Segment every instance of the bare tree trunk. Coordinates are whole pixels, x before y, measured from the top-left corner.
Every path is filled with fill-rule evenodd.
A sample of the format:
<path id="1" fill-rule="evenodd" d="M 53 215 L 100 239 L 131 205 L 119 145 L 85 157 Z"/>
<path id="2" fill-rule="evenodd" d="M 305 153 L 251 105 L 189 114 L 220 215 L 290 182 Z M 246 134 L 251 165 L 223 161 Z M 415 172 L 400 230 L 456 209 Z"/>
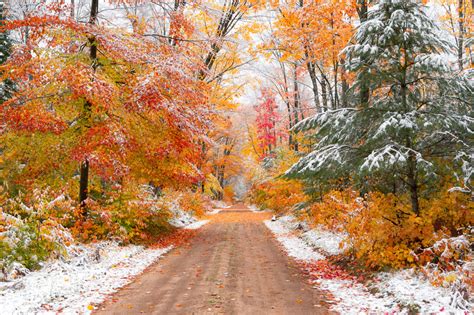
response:
<path id="1" fill-rule="evenodd" d="M 322 74 L 321 84 L 322 96 L 322 106 L 324 110 L 323 111 L 327 110 L 328 108 L 327 88 L 327 84 L 325 79 L 324 78 Z"/>
<path id="2" fill-rule="evenodd" d="M 336 61 L 334 65 L 334 96 L 333 109 L 335 109 L 339 107 L 338 105 L 339 105 L 338 86 L 338 62 Z"/>
<path id="3" fill-rule="evenodd" d="M 300 101 L 299 89 L 298 80 L 297 68 L 297 64 L 295 62 L 294 67 L 294 73 L 293 82 L 294 92 L 293 90 L 294 98 L 294 110 L 293 115 L 294 113 L 294 124 L 296 125 L 299 121 Z M 298 143 L 295 138 L 293 145 L 295 151 L 298 152 L 299 148 L 298 147 Z"/>
<path id="4" fill-rule="evenodd" d="M 293 126 L 292 120 L 292 116 L 290 104 L 288 101 L 285 101 L 285 102 L 287 109 L 289 125 L 288 130 L 291 130 L 291 129 Z M 288 145 L 291 150 L 293 143 L 293 138 L 292 133 L 293 132 L 289 131 L 288 144 Z"/>
<path id="5" fill-rule="evenodd" d="M 370 94 L 369 85 L 366 78 L 362 78 L 360 88 L 360 103 L 362 107 L 364 107 L 368 106 L 369 98 Z M 362 23 L 366 21 L 368 17 L 368 0 L 359 0 L 357 1 L 358 5 L 357 10 L 359 17 L 360 23 Z"/>
<path id="6" fill-rule="evenodd" d="M 312 88 L 314 100 L 315 107 L 317 112 L 320 112 L 320 103 L 319 96 L 318 81 L 315 66 L 311 60 L 307 60 L 307 66 L 308 72 L 310 76 L 312 84 Z"/>
<path id="7" fill-rule="evenodd" d="M 226 0 L 225 3 L 222 14 L 217 27 L 216 33 L 216 37 L 215 41 L 211 44 L 211 48 L 208 53 L 204 60 L 204 62 L 206 69 L 199 71 L 198 78 L 201 80 L 205 80 L 207 76 L 209 71 L 213 68 L 215 62 L 218 54 L 222 48 L 222 41 L 229 33 L 233 29 L 236 24 L 243 16 L 244 12 L 240 10 L 242 5 L 241 0 Z"/>
<path id="8" fill-rule="evenodd" d="M 408 162 L 408 183 L 410 191 L 410 193 L 412 208 L 413 212 L 418 216 L 420 214 L 419 203 L 418 188 L 416 172 L 416 157 L 410 154 L 410 156 Z"/>
<path id="9" fill-rule="evenodd" d="M 288 79 L 287 77 L 285 65 L 281 62 L 279 62 L 280 68 L 282 72 L 283 82 L 284 95 L 282 96 L 286 105 L 287 109 L 288 117 L 288 124 L 289 122 L 288 130 L 292 130 L 291 129 L 294 125 L 292 115 L 291 105 L 290 103 L 289 94 Z M 293 136 L 291 131 L 289 131 L 288 144 L 289 149 L 291 149 L 293 145 Z"/>
<path id="10" fill-rule="evenodd" d="M 409 187 L 412 207 L 413 212 L 418 216 L 420 212 L 419 204 L 418 189 L 418 179 L 417 162 L 417 158 L 413 147 L 414 145 L 413 140 L 409 134 L 407 134 L 405 143 L 406 147 L 410 150 L 408 154 L 407 165 L 407 183 Z M 404 64 L 402 70 L 403 70 L 400 82 L 400 89 L 402 104 L 403 108 L 405 112 L 409 112 L 411 110 L 410 105 L 408 102 L 407 68 L 409 62 L 406 50 L 404 50 Z"/>
<path id="11" fill-rule="evenodd" d="M 348 107 L 348 95 L 349 86 L 347 82 L 345 66 L 345 60 L 343 57 L 341 60 L 341 97 L 342 107 L 344 108 Z"/>
<path id="12" fill-rule="evenodd" d="M 334 49 L 333 52 L 333 57 L 332 55 L 333 63 L 334 83 L 334 96 L 333 109 L 335 109 L 339 107 L 338 83 L 338 69 L 339 67 L 338 56 L 334 54 Z M 331 14 L 331 21 L 330 26 L 331 24 L 331 29 L 334 29 L 334 17 L 332 12 Z M 336 44 L 335 35 L 333 35 L 332 40 L 332 41 L 334 48 Z"/>
<path id="13" fill-rule="evenodd" d="M 464 41 L 464 31 L 465 33 L 464 26 L 464 0 L 458 0 L 458 25 L 459 29 L 458 48 L 458 62 L 459 70 L 462 71 L 464 67 L 463 66 Z"/>
<path id="14" fill-rule="evenodd" d="M 71 0 L 71 6 L 70 15 L 71 19 L 75 19 L 75 0 Z"/>
<path id="15" fill-rule="evenodd" d="M 82 209 L 82 213 L 85 217 L 87 215 L 86 204 L 85 202 L 88 197 L 89 170 L 89 162 L 87 158 L 81 163 L 80 172 L 80 184 L 79 199 L 80 205 Z M 89 55 L 94 71 L 97 67 L 97 45 L 95 36 L 89 37 L 90 51 Z M 91 7 L 89 24 L 96 24 L 98 14 L 99 0 L 92 0 Z M 86 126 L 89 126 L 90 122 L 91 115 L 92 105 L 88 100 L 84 105 L 84 114 L 86 122 Z"/>

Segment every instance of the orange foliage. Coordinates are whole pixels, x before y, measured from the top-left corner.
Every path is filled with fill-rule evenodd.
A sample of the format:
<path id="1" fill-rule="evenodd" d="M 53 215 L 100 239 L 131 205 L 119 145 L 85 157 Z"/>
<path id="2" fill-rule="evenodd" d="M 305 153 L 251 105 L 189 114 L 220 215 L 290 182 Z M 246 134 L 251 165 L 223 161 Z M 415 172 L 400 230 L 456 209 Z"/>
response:
<path id="1" fill-rule="evenodd" d="M 458 229 L 473 223 L 472 212 L 472 206 L 469 206 L 469 196 L 456 192 L 449 192 L 445 189 L 432 199 L 422 199 L 421 206 L 422 210 L 419 217 L 411 211 L 410 204 L 407 196 L 398 196 L 373 192 L 368 194 L 366 199 L 358 197 L 358 193 L 352 190 L 340 191 L 332 191 L 325 195 L 322 202 L 313 204 L 310 208 L 310 216 L 314 224 L 322 224 L 332 230 L 343 232 L 348 235 L 346 242 L 355 258 L 363 262 L 367 267 L 377 269 L 384 267 L 399 268 L 411 266 L 422 265 L 434 259 L 438 259 L 438 255 L 425 255 L 423 249 L 431 246 L 438 240 L 445 237 L 454 236 L 462 232 Z"/>
<path id="2" fill-rule="evenodd" d="M 261 209 L 270 209 L 278 213 L 282 213 L 289 210 L 296 204 L 306 201 L 306 197 L 302 191 L 302 184 L 296 181 L 289 181 L 278 179 L 279 180 L 269 181 L 254 185 L 252 189 L 251 198 L 252 202 L 256 203 Z"/>
<path id="3" fill-rule="evenodd" d="M 181 208 L 185 211 L 189 212 L 194 215 L 199 217 L 203 215 L 206 210 L 208 210 L 208 205 L 209 199 L 205 196 L 197 192 L 185 191 L 186 192 L 179 193 L 178 202 Z"/>
<path id="4" fill-rule="evenodd" d="M 224 193 L 223 200 L 227 202 L 232 202 L 234 197 L 234 191 L 232 186 L 226 186 L 224 189 Z"/>

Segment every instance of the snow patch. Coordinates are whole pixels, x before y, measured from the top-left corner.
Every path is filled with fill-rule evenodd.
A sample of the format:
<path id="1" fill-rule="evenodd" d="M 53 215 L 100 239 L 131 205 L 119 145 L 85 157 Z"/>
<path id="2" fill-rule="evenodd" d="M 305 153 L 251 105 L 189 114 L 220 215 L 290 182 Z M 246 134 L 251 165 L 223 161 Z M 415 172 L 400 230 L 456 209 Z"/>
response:
<path id="1" fill-rule="evenodd" d="M 222 209 L 214 209 L 212 211 L 208 211 L 207 210 L 206 215 L 214 215 L 219 213 Z"/>
<path id="2" fill-rule="evenodd" d="M 188 212 L 187 212 L 180 208 L 178 204 L 173 203 L 170 207 L 170 211 L 171 211 L 173 216 L 169 221 L 170 224 L 174 226 L 179 228 L 183 228 L 196 222 L 197 220 L 193 215 Z"/>
<path id="3" fill-rule="evenodd" d="M 249 205 L 248 208 L 253 212 L 261 212 L 261 210 L 255 205 Z"/>
<path id="4" fill-rule="evenodd" d="M 407 314 L 411 312 L 435 314 L 441 313 L 464 314 L 469 313 L 473 306 L 471 301 L 465 301 L 462 297 L 458 297 L 454 288 L 435 287 L 421 275 L 412 269 L 408 269 L 389 273 L 383 272 L 378 273 L 371 282 L 365 285 L 352 280 L 334 279 L 319 279 L 313 282 L 317 288 L 329 291 L 334 297 L 334 303 L 330 308 L 342 314 L 367 314 L 387 312 L 401 314 Z M 265 221 L 265 225 L 271 230 L 279 242 L 283 245 L 289 256 L 303 262 L 308 262 L 325 259 L 324 255 L 315 249 L 319 249 L 330 255 L 342 253 L 343 249 L 339 248 L 339 244 L 346 236 L 338 234 L 318 228 L 301 233 L 299 237 L 293 232 L 303 229 L 294 216 L 284 216 L 272 221 Z"/>
<path id="5" fill-rule="evenodd" d="M 341 280 L 326 279 L 315 281 L 316 287 L 317 288 L 329 291 L 334 297 L 336 303 L 331 308 L 335 311 L 339 312 L 342 314 L 370 314 L 389 311 L 398 313 L 400 310 L 394 301 L 381 295 L 377 296 L 371 294 L 366 287 L 359 283 L 348 280 Z"/>
<path id="6" fill-rule="evenodd" d="M 156 249 L 146 249 L 141 246 L 130 245 L 123 248 L 116 243 L 103 242 L 94 244 L 73 246 L 69 248 L 71 258 L 67 260 L 58 260 L 46 264 L 41 270 L 29 273 L 15 282 L 6 282 L 0 283 L 0 314 L 55 314 L 59 312 L 67 314 L 87 314 L 91 312 L 90 305 L 99 304 L 104 300 L 106 296 L 114 292 L 119 288 L 131 282 L 133 276 L 140 274 L 143 270 L 156 261 L 163 255 L 172 249 L 172 246 Z"/>
<path id="7" fill-rule="evenodd" d="M 302 234 L 301 237 L 305 242 L 329 255 L 335 255 L 342 254 L 345 248 L 340 246 L 346 237 L 345 235 L 341 234 L 337 234 L 320 227 L 313 229 L 308 231 Z"/>
<path id="8" fill-rule="evenodd" d="M 183 228 L 185 229 L 198 229 L 209 222 L 211 220 L 200 220 L 202 221 L 198 221 L 188 225 Z"/>
<path id="9" fill-rule="evenodd" d="M 219 209 L 225 209 L 231 207 L 231 205 L 229 205 L 225 202 L 223 201 L 216 200 L 212 201 L 212 206 L 213 204 L 214 208 Z"/>
<path id="10" fill-rule="evenodd" d="M 291 236 L 291 231 L 287 228 L 281 222 L 277 221 L 271 221 L 267 220 L 263 222 L 270 229 L 281 244 L 283 245 L 289 256 L 293 257 L 298 260 L 307 261 L 316 261 L 324 258 L 324 256 L 313 250 L 300 239 L 292 234 Z"/>

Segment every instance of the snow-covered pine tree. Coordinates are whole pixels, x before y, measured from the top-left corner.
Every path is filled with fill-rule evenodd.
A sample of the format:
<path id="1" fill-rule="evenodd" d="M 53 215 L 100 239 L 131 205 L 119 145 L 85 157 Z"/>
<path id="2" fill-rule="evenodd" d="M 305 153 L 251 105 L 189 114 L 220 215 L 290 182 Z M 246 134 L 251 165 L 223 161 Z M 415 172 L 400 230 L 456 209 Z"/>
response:
<path id="1" fill-rule="evenodd" d="M 4 63 L 8 58 L 10 56 L 12 44 L 11 45 L 11 40 L 7 31 L 2 31 L 4 32 L 0 32 L 0 65 Z M 13 88 L 13 83 L 9 79 L 4 81 L 0 82 L 0 103 L 4 102 L 7 99 L 11 96 L 11 92 Z M 5 2 L 0 1 L 0 26 L 3 25 L 6 19 L 6 11 Z"/>
<path id="2" fill-rule="evenodd" d="M 352 107 L 333 110 L 318 114 L 301 122 L 294 128 L 298 131 L 312 130 L 317 143 L 312 152 L 303 157 L 286 172 L 287 177 L 325 180 L 347 174 L 352 175 L 361 186 L 377 182 L 395 182 L 410 195 L 412 210 L 417 215 L 420 211 L 419 200 L 422 187 L 430 183 L 436 188 L 435 177 L 448 175 L 456 176 L 456 171 L 464 170 L 464 184 L 467 185 L 472 178 L 473 161 L 472 138 L 474 129 L 473 108 L 473 90 L 472 71 L 460 75 L 456 70 L 456 59 L 451 46 L 439 34 L 439 30 L 424 12 L 426 8 L 417 0 L 380 0 L 369 12 L 367 20 L 360 25 L 353 39 L 353 44 L 344 49 L 349 69 L 357 74 L 354 89 L 360 87 L 362 77 L 369 82 L 371 95 L 367 104 L 356 104 Z"/>

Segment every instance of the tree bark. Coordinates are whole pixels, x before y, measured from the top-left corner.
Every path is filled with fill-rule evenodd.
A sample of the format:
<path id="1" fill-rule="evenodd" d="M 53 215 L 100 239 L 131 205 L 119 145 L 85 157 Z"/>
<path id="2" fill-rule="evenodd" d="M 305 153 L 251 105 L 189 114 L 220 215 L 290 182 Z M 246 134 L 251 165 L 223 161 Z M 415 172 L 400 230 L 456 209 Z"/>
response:
<path id="1" fill-rule="evenodd" d="M 458 25 L 459 29 L 458 48 L 458 62 L 459 70 L 462 71 L 464 67 L 463 65 L 464 43 L 464 31 L 465 33 L 464 26 L 464 0 L 458 0 Z"/>
<path id="2" fill-rule="evenodd" d="M 369 85 L 366 79 L 366 78 L 363 77 L 361 81 L 360 90 L 360 105 L 363 107 L 367 107 L 368 105 L 370 94 Z M 360 23 L 362 23 L 366 21 L 368 17 L 368 0 L 358 0 L 358 5 L 357 10 L 359 17 Z"/>
<path id="3" fill-rule="evenodd" d="M 338 62 L 336 61 L 334 65 L 334 96 L 333 109 L 337 109 L 339 106 L 338 86 Z"/>
<path id="4" fill-rule="evenodd" d="M 345 59 L 343 58 L 341 58 L 341 101 L 343 109 L 348 107 L 348 95 L 349 85 L 347 82 L 345 67 Z"/>
<path id="5" fill-rule="evenodd" d="M 417 162 L 417 158 L 414 149 L 414 143 L 413 139 L 410 134 L 407 134 L 405 140 L 405 144 L 409 151 L 408 153 L 407 166 L 407 181 L 409 188 L 412 207 L 413 212 L 418 216 L 420 213 L 419 205 L 418 188 L 418 179 Z M 411 111 L 410 103 L 409 105 L 408 100 L 407 70 L 409 62 L 409 58 L 405 48 L 403 51 L 403 58 L 404 62 L 401 66 L 402 70 L 402 75 L 400 81 L 400 88 L 401 98 L 403 109 L 406 113 Z"/>
<path id="6" fill-rule="evenodd" d="M 412 208 L 413 212 L 418 216 L 420 213 L 419 205 L 418 188 L 417 177 L 416 162 L 416 158 L 412 152 L 409 156 L 408 163 L 408 184 L 410 189 L 410 193 Z"/>
<path id="7" fill-rule="evenodd" d="M 313 61 L 309 60 L 308 57 L 308 53 L 306 53 L 307 61 L 307 65 L 308 73 L 309 73 L 312 84 L 312 89 L 314 98 L 314 102 L 316 109 L 317 112 L 321 112 L 320 105 L 318 83 L 318 82 L 315 65 L 314 65 Z"/>
<path id="8" fill-rule="evenodd" d="M 79 201 L 82 211 L 83 216 L 87 215 L 86 205 L 86 201 L 88 197 L 89 170 L 90 169 L 87 157 L 81 164 L 80 173 L 80 182 Z M 89 38 L 90 52 L 89 56 L 91 60 L 92 66 L 94 70 L 97 68 L 97 48 L 96 39 L 94 35 Z M 92 0 L 91 7 L 89 24 L 96 24 L 98 14 L 99 0 Z M 91 110 L 92 104 L 87 101 L 84 105 L 84 114 L 86 122 L 86 126 L 89 126 L 90 122 L 91 114 Z"/>
<path id="9" fill-rule="evenodd" d="M 215 41 L 211 44 L 211 48 L 208 53 L 204 60 L 204 62 L 206 69 L 200 70 L 197 77 L 201 80 L 205 80 L 208 75 L 208 73 L 213 67 L 216 60 L 218 54 L 222 48 L 222 41 L 234 27 L 236 24 L 242 17 L 244 13 L 240 10 L 241 6 L 241 0 L 232 0 L 226 1 L 216 32 L 216 36 Z"/>
<path id="10" fill-rule="evenodd" d="M 285 102 L 287 109 L 289 126 L 288 129 L 289 131 L 293 127 L 291 109 L 290 104 L 286 99 Z M 293 140 L 292 133 L 291 130 L 289 133 L 288 141 L 288 145 L 289 149 L 291 149 L 293 144 Z"/>
<path id="11" fill-rule="evenodd" d="M 293 111 L 294 117 L 294 124 L 296 125 L 299 121 L 300 101 L 299 89 L 298 82 L 297 65 L 295 62 L 294 69 L 294 75 L 293 79 L 294 79 L 293 83 L 294 91 L 293 90 L 294 98 L 294 113 Z M 299 148 L 299 147 L 298 143 L 296 139 L 294 139 L 293 144 L 294 151 L 298 152 Z"/>
<path id="12" fill-rule="evenodd" d="M 70 15 L 71 19 L 75 19 L 75 0 L 71 0 L 71 6 Z"/>
<path id="13" fill-rule="evenodd" d="M 321 84 L 322 96 L 322 106 L 324 110 L 323 111 L 328 109 L 328 105 L 327 90 L 327 84 L 325 79 L 322 74 Z"/>

